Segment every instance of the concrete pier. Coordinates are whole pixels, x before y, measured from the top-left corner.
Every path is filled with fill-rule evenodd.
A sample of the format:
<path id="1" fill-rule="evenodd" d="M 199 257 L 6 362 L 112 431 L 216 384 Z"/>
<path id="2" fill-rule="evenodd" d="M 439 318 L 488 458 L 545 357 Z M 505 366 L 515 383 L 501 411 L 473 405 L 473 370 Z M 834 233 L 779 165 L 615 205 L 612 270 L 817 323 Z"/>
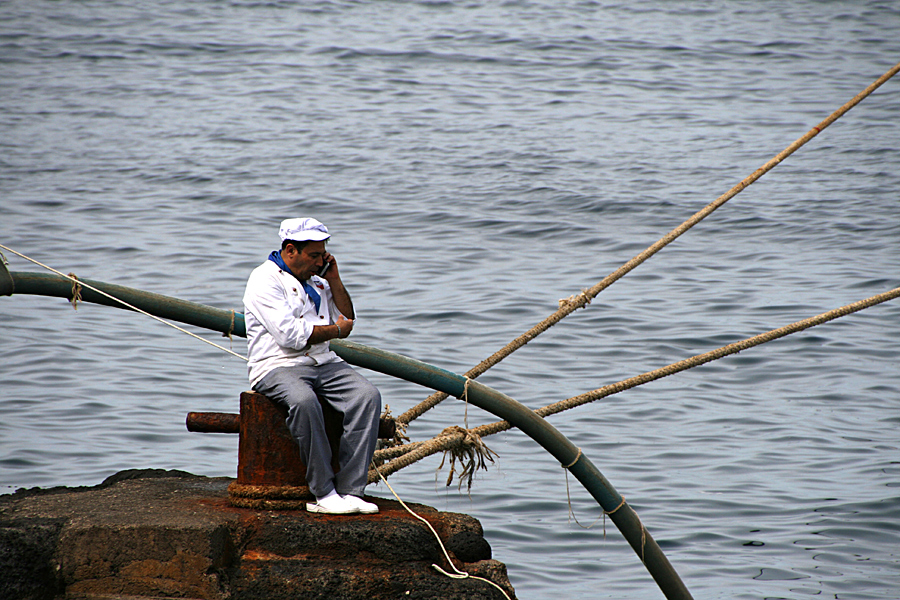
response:
<path id="1" fill-rule="evenodd" d="M 407 513 L 397 501 L 366 497 L 380 506 L 380 514 L 344 516 L 313 515 L 299 510 L 271 511 L 236 508 L 230 504 L 227 489 L 233 479 L 201 477 L 178 471 L 145 470 L 121 472 L 95 487 L 22 490 L 0 497 L 0 597 L 21 600 L 133 600 L 141 598 L 183 598 L 199 600 L 398 599 L 503 599 L 503 595 L 488 583 L 473 579 L 451 579 L 435 571 L 433 563 L 450 570 L 435 538 L 425 525 Z M 435 528 L 459 569 L 494 581 L 515 598 L 503 564 L 493 559 L 479 521 L 467 515 L 441 512 L 424 505 L 409 505 Z"/>

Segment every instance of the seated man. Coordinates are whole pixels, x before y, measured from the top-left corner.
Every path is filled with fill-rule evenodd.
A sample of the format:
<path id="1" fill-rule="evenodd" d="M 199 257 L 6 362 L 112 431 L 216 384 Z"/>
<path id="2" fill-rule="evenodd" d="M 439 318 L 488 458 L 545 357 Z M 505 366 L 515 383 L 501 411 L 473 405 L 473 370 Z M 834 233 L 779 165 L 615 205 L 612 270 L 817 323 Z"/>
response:
<path id="1" fill-rule="evenodd" d="M 362 499 L 367 481 L 367 471 L 375 449 L 381 408 L 381 397 L 377 388 L 329 349 L 329 339 L 348 337 L 353 328 L 354 311 L 350 296 L 343 284 L 335 258 L 324 247 L 330 235 L 323 224 L 312 218 L 294 218 L 282 221 L 280 229 L 281 250 L 274 250 L 264 263 L 251 272 L 243 298 L 248 342 L 249 378 L 253 389 L 288 408 L 287 426 L 299 445 L 310 491 L 316 496 L 316 502 L 307 504 L 308 511 L 331 514 L 376 513 L 379 507 Z M 343 431 L 341 436 L 337 475 L 331 465 L 332 457 L 319 398 L 343 415 Z"/>

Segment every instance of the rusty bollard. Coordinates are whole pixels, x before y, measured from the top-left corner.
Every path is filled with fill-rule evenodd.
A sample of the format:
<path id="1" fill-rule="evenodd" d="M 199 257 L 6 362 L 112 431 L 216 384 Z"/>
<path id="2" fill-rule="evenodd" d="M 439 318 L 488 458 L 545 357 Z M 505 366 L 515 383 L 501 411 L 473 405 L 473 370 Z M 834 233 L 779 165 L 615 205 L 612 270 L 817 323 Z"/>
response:
<path id="1" fill-rule="evenodd" d="M 300 458 L 298 446 L 286 426 L 287 409 L 259 393 L 248 391 L 240 395 L 240 415 L 224 413 L 188 413 L 186 422 L 188 431 L 199 432 L 239 433 L 238 468 L 237 479 L 228 487 L 231 505 L 247 508 L 268 509 L 301 509 L 307 500 L 315 500 L 308 488 L 305 476 L 306 468 Z M 327 433 L 333 456 L 332 464 L 336 471 L 340 435 L 342 428 L 342 415 L 326 404 L 322 403 Z M 379 430 L 379 438 L 393 438 L 396 426 L 393 419 L 382 418 Z"/>

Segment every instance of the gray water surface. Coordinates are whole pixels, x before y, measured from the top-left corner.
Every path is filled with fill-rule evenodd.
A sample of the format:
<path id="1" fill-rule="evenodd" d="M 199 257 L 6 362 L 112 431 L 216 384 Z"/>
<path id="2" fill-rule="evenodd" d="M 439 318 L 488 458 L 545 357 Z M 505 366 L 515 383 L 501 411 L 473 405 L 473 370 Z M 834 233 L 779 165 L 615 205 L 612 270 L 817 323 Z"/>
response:
<path id="1" fill-rule="evenodd" d="M 330 245 L 361 314 L 352 339 L 462 373 L 556 310 L 558 301 L 593 285 L 784 149 L 900 60 L 900 9 L 892 2 L 550 2 L 10 1 L 0 15 L 0 243 L 62 271 L 238 311 L 248 273 L 278 244 L 277 222 L 288 216 L 316 216 L 335 234 Z M 895 301 L 553 417 L 550 421 L 583 450 L 636 510 L 696 598 L 900 598 L 900 305 Z M 666 249 L 479 379 L 532 408 L 542 406 L 882 292 L 900 284 L 900 80 L 892 80 L 778 167 Z M 90 304 L 73 309 L 61 299 L 15 296 L 0 301 L 0 493 L 33 486 L 91 485 L 124 468 L 182 469 L 206 476 L 236 475 L 237 436 L 189 434 L 183 424 L 187 411 L 237 412 L 239 393 L 248 388 L 244 362 L 140 315 Z M 501 457 L 468 491 L 446 486 L 435 456 L 395 475 L 391 483 L 404 499 L 477 516 L 521 598 L 660 598 L 654 582 L 611 523 L 584 529 L 568 518 L 565 471 L 530 439 L 513 430 L 486 440 Z M 424 440 L 450 425 L 492 422 L 493 417 L 451 398 L 413 424 L 410 437 Z M 396 415 L 426 397 L 430 391 L 368 371 Z M 571 508 L 585 526 L 601 514 L 594 500 L 570 476 Z M 245 342 L 198 331 L 200 335 L 244 354 Z M 43 270 L 6 252 L 14 271 Z M 369 493 L 390 496 L 383 484 Z"/>

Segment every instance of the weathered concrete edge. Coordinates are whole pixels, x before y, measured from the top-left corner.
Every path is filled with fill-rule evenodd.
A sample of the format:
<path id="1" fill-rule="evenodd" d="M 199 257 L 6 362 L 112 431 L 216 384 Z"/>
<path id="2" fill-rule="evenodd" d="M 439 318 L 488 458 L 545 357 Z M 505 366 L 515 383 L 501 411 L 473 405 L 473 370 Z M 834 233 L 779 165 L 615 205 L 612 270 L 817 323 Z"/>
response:
<path id="1" fill-rule="evenodd" d="M 0 597 L 31 599 L 72 598 L 181 597 L 219 599 L 270 598 L 269 588 L 279 589 L 296 578 L 313 587 L 293 590 L 301 594 L 322 594 L 339 585 L 342 597 L 379 598 L 396 597 L 403 587 L 433 598 L 490 598 L 503 597 L 486 583 L 469 580 L 449 580 L 431 570 L 431 562 L 443 563 L 434 538 L 393 500 L 376 499 L 383 512 L 373 517 L 323 517 L 297 511 L 256 511 L 229 507 L 226 490 L 231 478 L 206 478 L 179 471 L 149 470 L 120 472 L 95 487 L 31 489 L 0 497 Z M 421 504 L 413 508 L 432 523 L 462 569 L 495 581 L 515 597 L 503 564 L 490 559 L 490 550 L 477 519 L 455 513 L 443 513 Z"/>

